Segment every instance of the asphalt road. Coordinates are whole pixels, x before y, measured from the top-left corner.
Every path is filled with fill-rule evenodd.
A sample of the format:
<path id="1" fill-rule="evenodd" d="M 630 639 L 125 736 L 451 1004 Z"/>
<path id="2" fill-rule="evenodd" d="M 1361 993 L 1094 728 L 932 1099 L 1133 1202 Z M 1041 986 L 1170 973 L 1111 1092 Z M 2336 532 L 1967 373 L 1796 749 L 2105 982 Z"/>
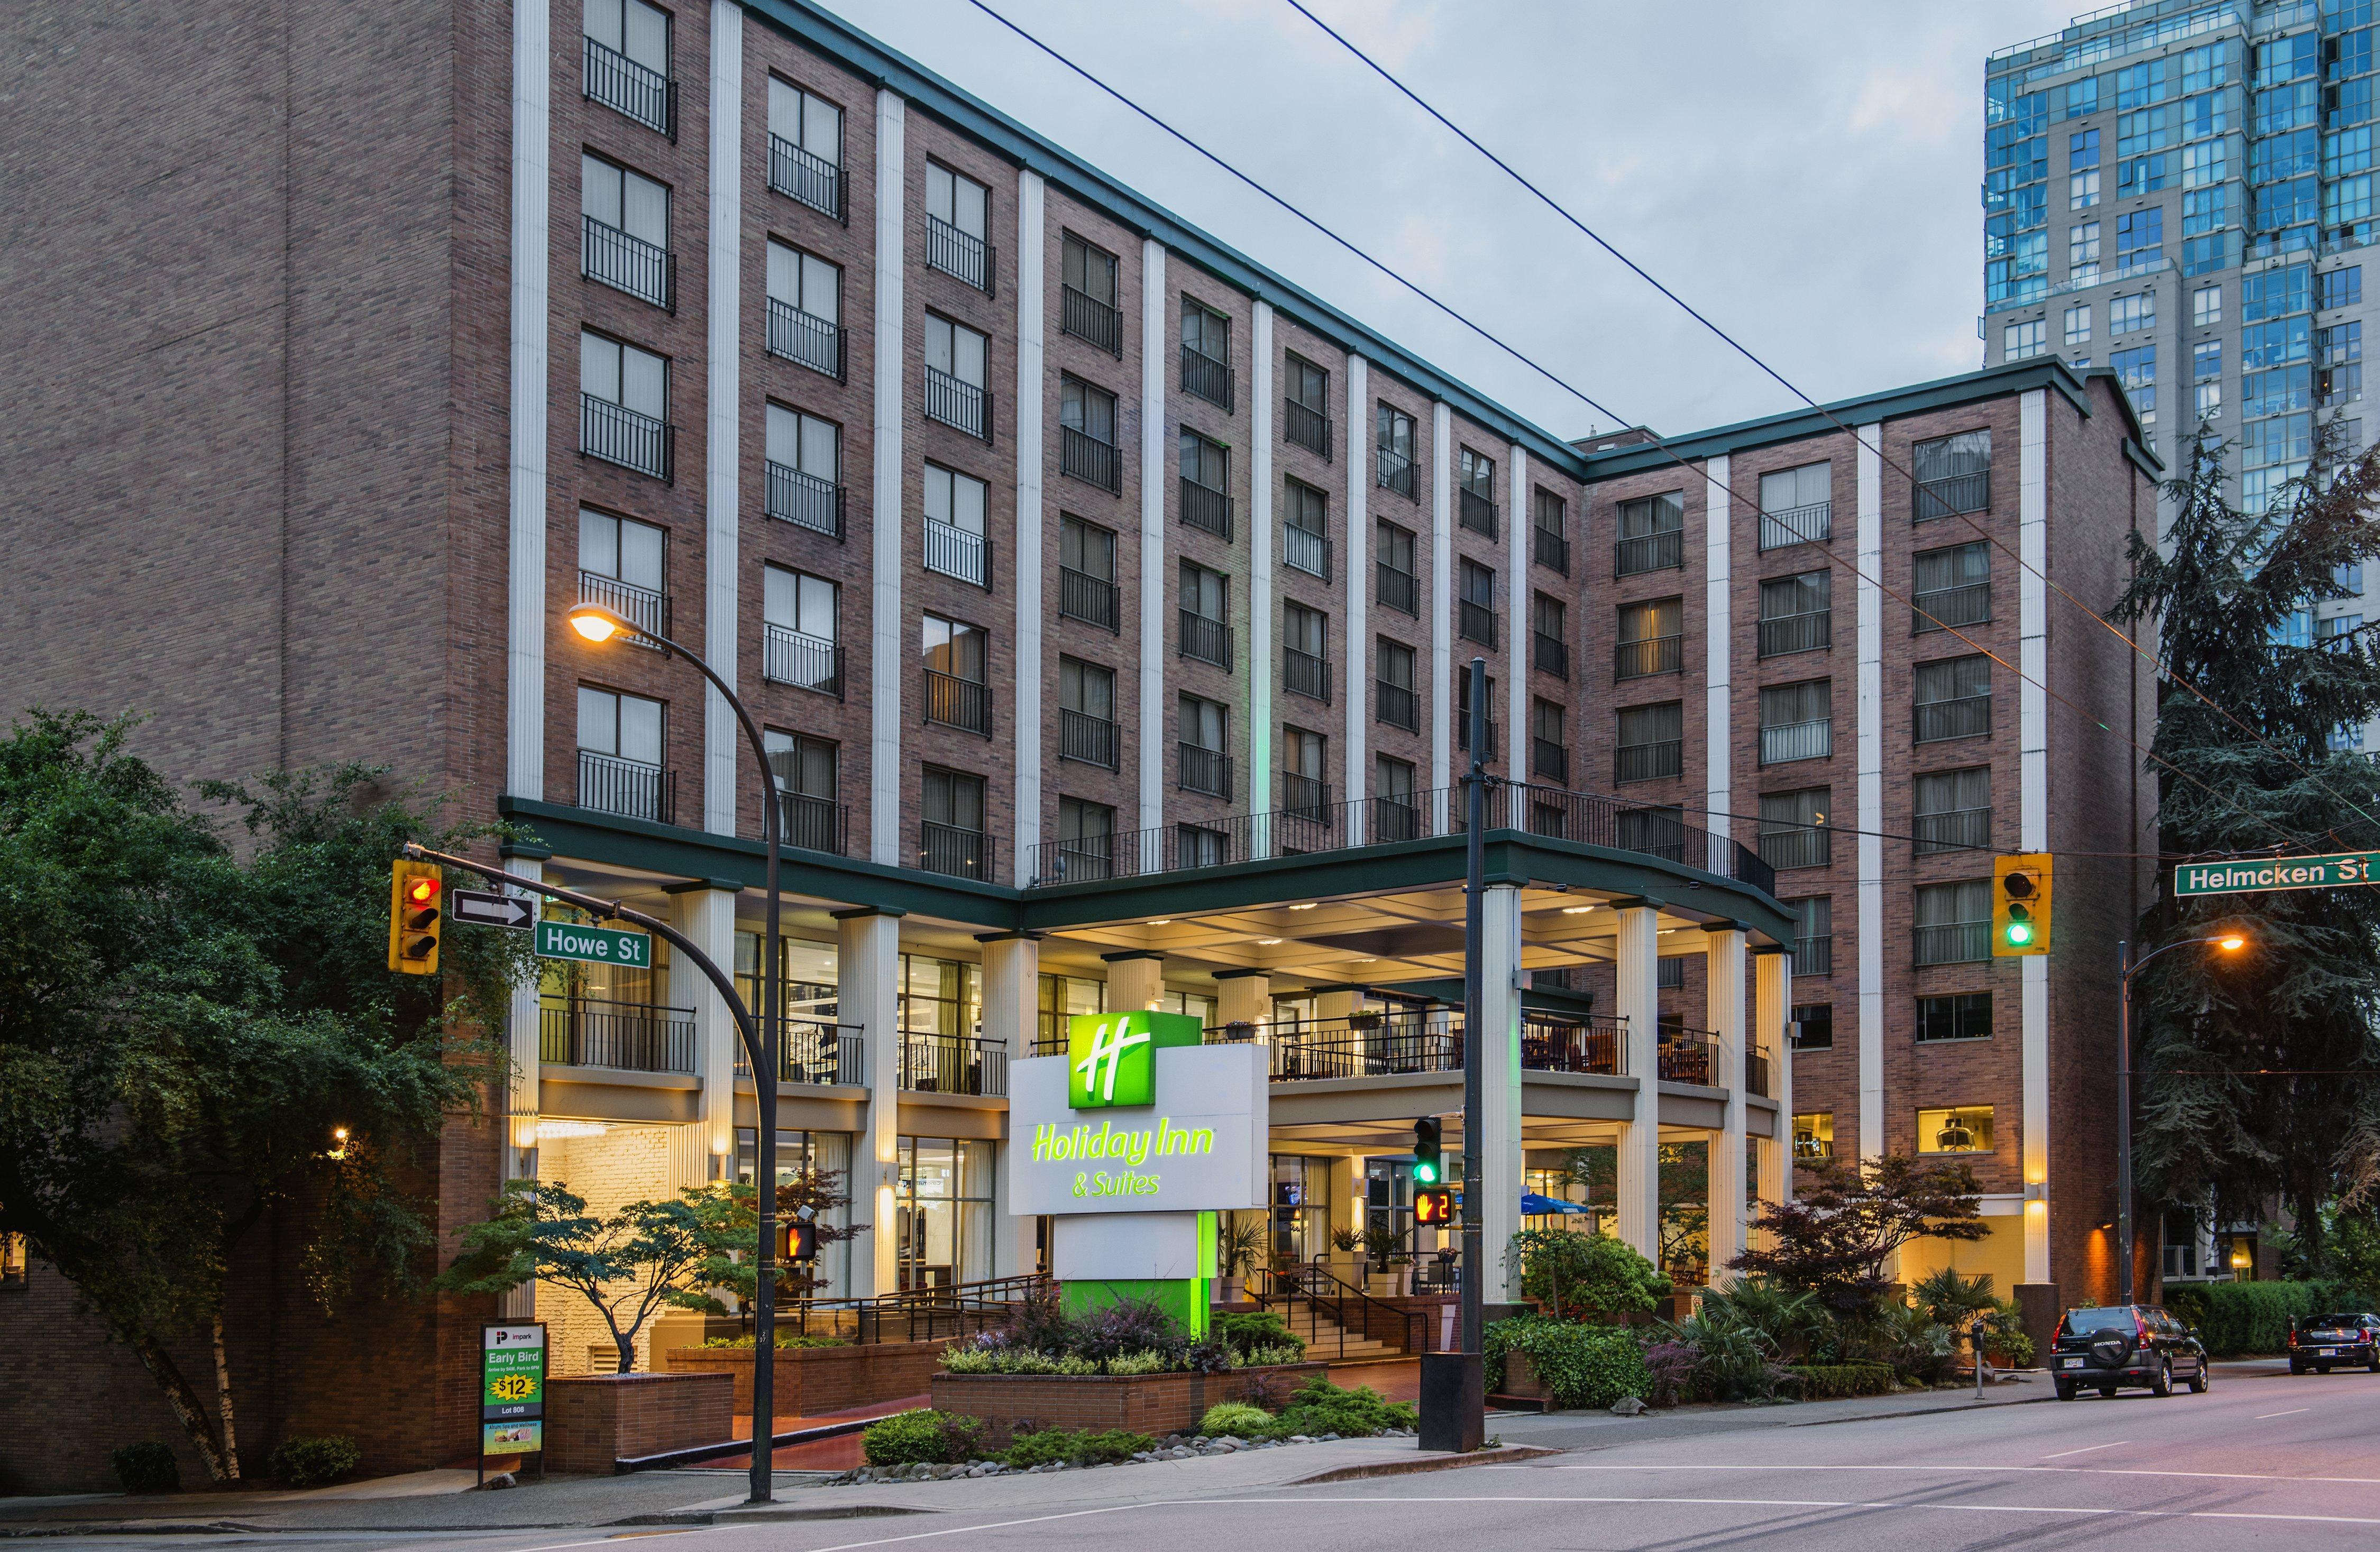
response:
<path id="1" fill-rule="evenodd" d="M 2302 1376 L 2228 1366 L 2207 1396 L 2098 1398 L 1802 1425 L 1790 1410 L 1709 1414 L 1706 1427 L 1656 1425 L 1642 1433 L 1607 1419 L 1550 1417 L 1500 1425 L 1505 1440 L 1560 1446 L 1566 1452 L 1536 1461 L 1315 1485 L 1197 1492 L 1192 1474 L 1142 1467 L 1048 1477 L 1048 1497 L 978 1512 L 956 1504 L 942 1512 L 674 1528 L 395 1534 L 369 1532 L 205 1536 L 204 1544 L 469 1552 L 576 1552 L 631 1539 L 669 1540 L 689 1552 L 843 1552 L 935 1545 L 1033 1552 L 1180 1546 L 1330 1552 L 1427 1547 L 1455 1552 L 1802 1545 L 1847 1550 L 2030 1546 L 2371 1548 L 2380 1545 L 2380 1376 Z M 184 1536 L 80 1536 L 77 1546 L 189 1547 Z M 806 1509 L 832 1509 L 845 1488 L 795 1494 Z"/>

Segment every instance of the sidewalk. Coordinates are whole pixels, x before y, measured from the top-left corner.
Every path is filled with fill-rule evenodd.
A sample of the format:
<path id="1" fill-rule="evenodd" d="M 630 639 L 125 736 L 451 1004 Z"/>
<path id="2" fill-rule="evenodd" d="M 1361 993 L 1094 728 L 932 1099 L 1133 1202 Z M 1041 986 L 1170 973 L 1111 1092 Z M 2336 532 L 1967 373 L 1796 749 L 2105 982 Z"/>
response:
<path id="1" fill-rule="evenodd" d="M 1604 1411 L 1490 1414 L 1488 1432 L 1510 1444 L 1529 1444 L 1558 1448 L 1600 1448 L 1621 1442 L 1775 1427 L 1795 1427 L 2009 1406 L 2055 1399 L 2053 1388 L 2046 1373 L 1987 1384 L 1980 1401 L 1971 1387 L 1830 1400 L 1770 1404 L 1717 1403 L 1691 1404 L 1624 1417 Z"/>

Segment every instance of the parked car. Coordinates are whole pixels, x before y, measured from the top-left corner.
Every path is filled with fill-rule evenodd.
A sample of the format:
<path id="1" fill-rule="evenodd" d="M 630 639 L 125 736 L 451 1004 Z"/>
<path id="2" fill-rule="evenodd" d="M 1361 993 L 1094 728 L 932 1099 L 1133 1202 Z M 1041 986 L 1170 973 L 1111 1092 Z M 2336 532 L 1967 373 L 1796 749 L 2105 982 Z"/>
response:
<path id="1" fill-rule="evenodd" d="M 2171 1395 L 2176 1379 L 2183 1380 L 2193 1393 L 2204 1393 L 2211 1383 L 2207 1353 L 2195 1333 L 2158 1305 L 2132 1304 L 2070 1309 L 2061 1319 L 2052 1342 L 2049 1364 L 2058 1400 L 2071 1400 L 2080 1388 L 2096 1388 L 2102 1397 L 2112 1397 L 2119 1388 L 2143 1388 L 2159 1396 Z"/>
<path id="2" fill-rule="evenodd" d="M 2293 1375 L 2302 1375 L 2310 1369 L 2325 1374 L 2335 1366 L 2362 1366 L 2371 1372 L 2380 1373 L 2380 1316 L 2368 1313 L 2335 1313 L 2306 1317 L 2294 1323 L 2289 1337 L 2289 1369 Z"/>

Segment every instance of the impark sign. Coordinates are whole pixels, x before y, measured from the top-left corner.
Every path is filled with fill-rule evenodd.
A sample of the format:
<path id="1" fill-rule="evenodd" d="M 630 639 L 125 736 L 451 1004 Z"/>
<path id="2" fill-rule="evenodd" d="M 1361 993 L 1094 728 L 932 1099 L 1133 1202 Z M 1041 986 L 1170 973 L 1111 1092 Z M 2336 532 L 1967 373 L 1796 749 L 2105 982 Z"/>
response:
<path id="1" fill-rule="evenodd" d="M 2373 885 L 2380 882 L 2380 852 L 2289 857 L 2260 858 L 2253 857 L 2180 865 L 2175 870 L 2175 895 L 2183 897 L 2238 892 L 2256 892 Z"/>

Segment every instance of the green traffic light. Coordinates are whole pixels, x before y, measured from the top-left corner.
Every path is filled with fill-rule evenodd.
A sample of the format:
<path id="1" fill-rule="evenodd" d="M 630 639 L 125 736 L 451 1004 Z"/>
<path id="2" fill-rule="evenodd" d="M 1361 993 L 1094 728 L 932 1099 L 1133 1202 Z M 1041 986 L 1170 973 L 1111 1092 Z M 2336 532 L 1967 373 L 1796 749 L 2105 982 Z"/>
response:
<path id="1" fill-rule="evenodd" d="M 1414 1178 L 1417 1183 L 1431 1184 L 1437 1182 L 1438 1173 L 1436 1166 L 1428 1162 L 1416 1162 L 1414 1170 Z"/>
<path id="2" fill-rule="evenodd" d="M 2006 930 L 2006 941 L 2014 946 L 2025 946 L 2033 940 L 2033 929 L 2029 923 L 2019 921 L 2011 921 Z"/>

